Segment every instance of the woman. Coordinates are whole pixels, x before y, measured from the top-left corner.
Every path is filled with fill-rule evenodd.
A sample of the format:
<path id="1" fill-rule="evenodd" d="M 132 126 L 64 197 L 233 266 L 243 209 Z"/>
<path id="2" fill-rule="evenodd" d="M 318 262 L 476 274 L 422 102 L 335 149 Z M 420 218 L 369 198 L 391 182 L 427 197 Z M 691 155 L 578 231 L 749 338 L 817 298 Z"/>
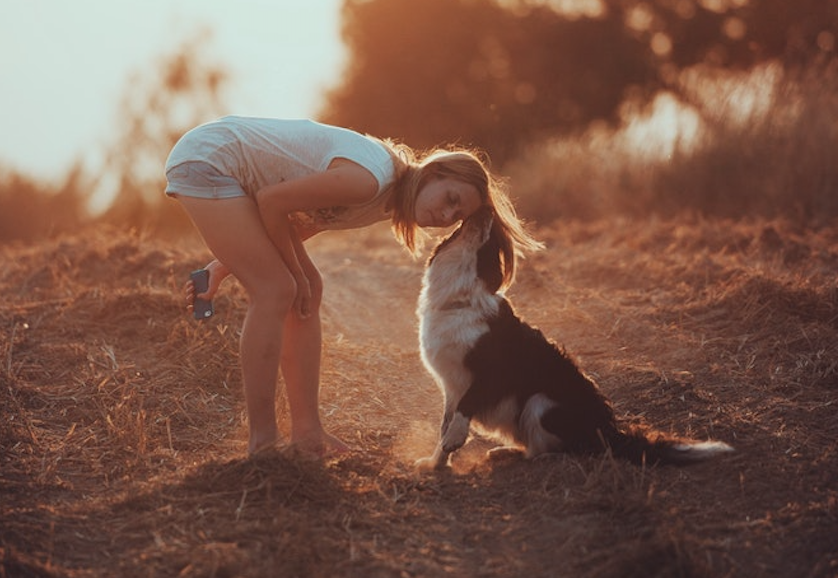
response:
<path id="1" fill-rule="evenodd" d="M 251 454 L 276 445 L 278 438 L 275 410 L 276 383 L 280 367 L 286 384 L 291 420 L 291 442 L 307 452 L 346 451 L 346 445 L 323 430 L 318 407 L 321 342 L 320 304 L 322 295 L 322 278 L 302 243 L 322 230 L 359 228 L 389 218 L 396 237 L 414 255 L 418 252 L 416 230 L 421 227 L 448 227 L 469 216 L 483 204 L 492 206 L 507 237 L 504 258 L 509 273 L 514 271 L 514 253 L 540 246 L 523 228 L 505 192 L 476 155 L 468 151 L 437 151 L 419 160 L 409 148 L 347 130 L 310 121 L 227 117 L 192 129 L 174 147 L 166 163 L 167 195 L 178 198 L 216 259 L 209 264 L 209 289 L 197 297 L 211 300 L 223 279 L 232 274 L 245 287 L 249 300 L 240 342 L 240 355 L 249 428 L 249 450 Z M 189 306 L 196 296 L 191 281 L 185 285 Z"/>

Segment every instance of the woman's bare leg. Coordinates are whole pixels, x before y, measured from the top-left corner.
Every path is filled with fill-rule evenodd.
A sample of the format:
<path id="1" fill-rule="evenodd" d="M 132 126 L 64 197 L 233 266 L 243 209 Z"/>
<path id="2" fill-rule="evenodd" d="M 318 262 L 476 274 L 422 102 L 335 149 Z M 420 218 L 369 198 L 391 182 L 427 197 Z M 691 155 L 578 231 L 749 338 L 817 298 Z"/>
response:
<path id="1" fill-rule="evenodd" d="M 319 381 L 322 345 L 322 337 L 319 310 L 315 307 L 308 318 L 302 319 L 293 312 L 286 317 L 284 328 L 286 340 L 281 357 L 282 372 L 285 381 L 291 417 L 291 442 L 306 446 L 315 446 L 322 444 L 321 435 L 323 430 L 319 412 Z"/>
<path id="2" fill-rule="evenodd" d="M 252 199 L 246 197 L 218 200 L 197 199 L 188 197 L 178 198 L 204 239 L 209 249 L 243 285 L 248 294 L 249 302 L 240 342 L 240 358 L 249 426 L 249 451 L 253 453 L 275 444 L 278 437 L 275 410 L 276 385 L 283 342 L 283 327 L 297 291 L 294 280 L 264 229 L 256 206 Z"/>
<path id="3" fill-rule="evenodd" d="M 286 388 L 292 421 L 291 426 L 291 442 L 305 451 L 320 454 L 328 451 L 343 452 L 348 450 L 347 446 L 337 438 L 326 433 L 321 422 L 319 408 L 319 386 L 322 350 L 322 329 L 320 313 L 320 306 L 322 302 L 322 281 L 319 271 L 303 249 L 298 251 L 298 256 L 312 287 L 311 316 L 302 319 L 292 311 L 286 318 L 284 329 L 285 342 L 281 357 L 281 366 Z"/>

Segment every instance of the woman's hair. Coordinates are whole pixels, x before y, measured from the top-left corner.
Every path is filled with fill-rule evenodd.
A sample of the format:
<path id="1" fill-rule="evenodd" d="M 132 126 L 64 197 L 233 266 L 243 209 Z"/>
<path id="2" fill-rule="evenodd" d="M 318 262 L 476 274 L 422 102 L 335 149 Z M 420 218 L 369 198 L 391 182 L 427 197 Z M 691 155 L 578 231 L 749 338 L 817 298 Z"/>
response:
<path id="1" fill-rule="evenodd" d="M 450 178 L 475 186 L 483 203 L 493 209 L 496 226 L 500 231 L 501 255 L 503 266 L 503 287 L 509 286 L 514 278 L 516 257 L 521 257 L 524 253 L 543 249 L 543 244 L 533 238 L 525 229 L 508 195 L 505 183 L 493 175 L 478 152 L 462 148 L 433 150 L 419 157 L 409 147 L 389 141 L 382 141 L 390 149 L 395 167 L 395 179 L 392 185 L 391 207 L 392 211 L 392 229 L 398 241 L 415 256 L 421 251 L 421 241 L 416 238 L 417 229 L 414 208 L 419 191 L 430 181 L 442 178 Z"/>

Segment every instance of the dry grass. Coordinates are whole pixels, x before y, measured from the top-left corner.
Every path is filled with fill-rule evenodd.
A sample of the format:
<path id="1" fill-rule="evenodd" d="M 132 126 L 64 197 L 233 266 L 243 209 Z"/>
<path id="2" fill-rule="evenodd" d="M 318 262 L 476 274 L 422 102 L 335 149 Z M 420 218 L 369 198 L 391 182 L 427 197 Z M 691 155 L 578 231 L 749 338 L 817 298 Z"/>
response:
<path id="1" fill-rule="evenodd" d="M 186 243 L 175 249 L 149 238 L 104 230 L 3 250 L 0 285 L 0 576 L 617 576 L 832 576 L 838 572 L 838 416 L 838 290 L 838 232 L 801 230 L 777 222 L 648 221 L 594 222 L 540 231 L 550 248 L 526 262 L 511 295 L 521 314 L 576 353 L 615 402 L 619 412 L 683 434 L 731 441 L 739 452 L 728 458 L 697 467 L 640 469 L 608 458 L 549 457 L 532 462 L 484 456 L 487 443 L 476 439 L 458 456 L 452 473 L 419 476 L 410 463 L 432 449 L 441 398 L 421 367 L 416 351 L 413 311 L 422 265 L 410 261 L 382 229 L 315 240 L 312 249 L 327 282 L 322 403 L 328 426 L 359 450 L 339 459 L 311 463 L 280 452 L 247 461 L 236 350 L 243 305 L 242 291 L 231 283 L 217 300 L 218 316 L 208 324 L 193 323 L 182 311 L 178 287 L 186 273 L 207 259 L 200 247 Z"/>

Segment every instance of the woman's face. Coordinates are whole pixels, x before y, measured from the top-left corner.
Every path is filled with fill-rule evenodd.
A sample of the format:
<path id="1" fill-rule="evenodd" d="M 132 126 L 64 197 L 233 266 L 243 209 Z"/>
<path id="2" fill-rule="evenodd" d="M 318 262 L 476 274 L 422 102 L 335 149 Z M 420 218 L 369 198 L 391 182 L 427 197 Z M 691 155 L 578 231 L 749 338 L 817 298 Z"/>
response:
<path id="1" fill-rule="evenodd" d="M 449 227 L 473 214 L 483 204 L 476 186 L 451 178 L 441 178 L 431 180 L 418 192 L 414 208 L 414 214 L 417 225 L 421 227 Z"/>

